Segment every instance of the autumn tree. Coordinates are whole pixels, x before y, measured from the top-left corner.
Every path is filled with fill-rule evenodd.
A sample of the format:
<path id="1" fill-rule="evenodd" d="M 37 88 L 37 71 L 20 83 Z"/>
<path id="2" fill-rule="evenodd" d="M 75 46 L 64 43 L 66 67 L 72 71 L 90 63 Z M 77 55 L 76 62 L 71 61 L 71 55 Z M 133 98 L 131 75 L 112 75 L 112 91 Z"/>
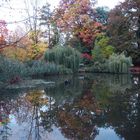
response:
<path id="1" fill-rule="evenodd" d="M 29 44 L 31 41 L 31 45 L 27 46 L 26 51 L 27 51 L 27 55 L 29 59 L 38 59 L 42 57 L 44 52 L 48 46 L 48 44 L 46 43 L 41 42 L 41 29 L 39 25 L 40 23 L 39 18 L 40 20 L 40 3 L 41 5 L 40 1 L 36 0 L 24 0 L 26 12 L 26 18 L 27 16 L 26 24 L 27 34 L 26 34 L 27 36 L 22 40 L 27 39 L 27 41 L 29 37 Z"/>
<path id="2" fill-rule="evenodd" d="M 10 32 L 8 35 L 9 41 L 8 39 L 8 44 L 6 45 L 2 48 L 1 49 L 1 53 L 5 56 L 11 59 L 16 59 L 22 61 L 26 61 L 34 59 L 38 59 L 41 58 L 48 47 L 47 43 L 39 42 L 35 46 L 33 39 L 32 41 L 31 36 L 32 32 L 31 32 L 27 34 L 25 32 L 20 26 L 18 26 L 15 31 Z"/>
<path id="3" fill-rule="evenodd" d="M 133 59 L 135 62 L 138 61 L 140 62 L 139 57 L 140 59 L 140 1 L 138 0 L 124 0 L 126 1 L 122 3 L 114 8 L 110 13 L 108 23 L 108 32 L 111 38 L 112 42 L 113 45 L 116 46 L 117 51 L 121 52 L 124 51 L 129 55 L 131 55 Z"/>
<path id="4" fill-rule="evenodd" d="M 102 26 L 99 22 L 97 22 L 94 16 L 95 11 L 94 11 L 93 7 L 95 3 L 95 1 L 85 0 L 61 0 L 58 8 L 56 9 L 54 19 L 56 21 L 57 25 L 60 29 L 62 33 L 65 33 L 65 37 L 66 35 L 69 39 L 72 37 L 77 37 L 80 42 L 81 46 L 86 46 L 89 50 L 91 49 L 96 36 L 96 35 L 100 33 L 100 28 L 101 30 Z"/>
<path id="5" fill-rule="evenodd" d="M 5 41 L 7 34 L 8 36 L 8 31 L 6 21 L 4 20 L 0 20 L 0 46 L 5 44 L 6 43 L 6 39 Z"/>

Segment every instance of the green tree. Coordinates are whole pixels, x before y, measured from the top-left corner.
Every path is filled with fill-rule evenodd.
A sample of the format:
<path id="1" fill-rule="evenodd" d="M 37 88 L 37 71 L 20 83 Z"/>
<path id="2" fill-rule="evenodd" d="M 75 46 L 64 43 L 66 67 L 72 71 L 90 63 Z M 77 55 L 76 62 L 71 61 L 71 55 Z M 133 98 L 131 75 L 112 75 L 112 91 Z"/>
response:
<path id="1" fill-rule="evenodd" d="M 45 31 L 42 32 L 42 36 L 48 40 L 48 45 L 50 48 L 51 44 L 50 46 L 51 42 L 51 21 L 52 13 L 50 9 L 50 4 L 46 3 L 42 8 L 41 10 L 40 25 L 44 27 L 42 28 L 45 28 Z"/>
<path id="2" fill-rule="evenodd" d="M 106 25 L 108 21 L 106 20 L 108 20 L 109 12 L 109 8 L 107 7 L 97 7 L 96 10 L 96 20 L 104 25 Z"/>
<path id="3" fill-rule="evenodd" d="M 94 49 L 92 51 L 92 55 L 94 62 L 96 61 L 100 62 L 104 62 L 105 59 L 108 59 L 111 54 L 113 54 L 113 53 L 115 50 L 113 46 L 111 45 L 110 44 L 110 38 L 107 36 L 103 34 L 101 35 L 100 35 L 96 38 L 95 45 Z"/>

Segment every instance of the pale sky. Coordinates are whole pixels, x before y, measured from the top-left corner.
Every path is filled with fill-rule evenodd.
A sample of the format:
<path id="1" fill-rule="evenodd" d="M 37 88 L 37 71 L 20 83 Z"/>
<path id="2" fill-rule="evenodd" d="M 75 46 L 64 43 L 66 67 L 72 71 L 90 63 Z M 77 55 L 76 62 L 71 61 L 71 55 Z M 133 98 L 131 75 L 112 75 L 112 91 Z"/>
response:
<path id="1" fill-rule="evenodd" d="M 107 6 L 111 9 L 114 8 L 115 5 L 119 4 L 119 2 L 125 1 L 123 0 L 98 0 L 97 6 Z M 53 5 L 53 7 L 57 5 L 59 2 L 59 0 L 49 0 L 47 1 Z"/>
<path id="2" fill-rule="evenodd" d="M 24 11 L 25 6 L 24 1 L 27 1 L 25 0 L 11 0 L 8 4 L 6 3 L 5 5 L 1 5 L 2 1 L 0 0 L 0 20 L 5 20 L 7 22 L 21 21 L 20 20 L 26 19 L 25 10 Z M 98 0 L 97 6 L 108 6 L 110 9 L 115 7 L 115 5 L 119 4 L 119 2 L 125 1 L 123 0 Z M 40 3 L 40 7 L 41 6 L 47 2 L 50 3 L 52 8 L 57 7 L 57 6 L 59 2 L 59 0 L 38 0 L 38 3 Z M 31 0 L 32 2 L 35 0 Z"/>
<path id="3" fill-rule="evenodd" d="M 107 6 L 111 9 L 115 7 L 115 5 L 119 4 L 119 2 L 123 2 L 125 0 L 98 0 L 98 4 L 96 5 L 101 6 Z"/>

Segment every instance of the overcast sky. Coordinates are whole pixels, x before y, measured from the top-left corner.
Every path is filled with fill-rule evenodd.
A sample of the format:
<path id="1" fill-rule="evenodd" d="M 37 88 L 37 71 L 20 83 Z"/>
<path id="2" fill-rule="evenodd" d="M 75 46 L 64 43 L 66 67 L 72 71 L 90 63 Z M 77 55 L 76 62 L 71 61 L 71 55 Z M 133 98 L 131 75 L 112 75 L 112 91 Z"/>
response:
<path id="1" fill-rule="evenodd" d="M 125 1 L 123 0 L 98 0 L 98 6 L 107 6 L 111 9 L 114 8 L 115 5 L 119 4 L 119 2 Z"/>
<path id="2" fill-rule="evenodd" d="M 107 6 L 111 9 L 115 7 L 114 6 L 118 4 L 120 2 L 125 1 L 123 0 L 98 0 L 98 1 L 97 5 L 100 6 Z M 59 2 L 59 0 L 50 0 L 49 2 L 49 0 L 47 1 L 53 5 L 53 7 L 57 5 Z"/>
<path id="3" fill-rule="evenodd" d="M 4 21 L 9 22 L 18 21 L 26 18 L 25 13 L 25 9 L 24 11 L 25 5 L 23 1 L 27 1 L 25 0 L 10 0 L 10 1 L 7 5 L 7 3 L 4 5 L 3 6 L 0 2 L 1 6 L 0 4 L 0 20 L 6 20 Z M 108 6 L 110 9 L 115 7 L 115 5 L 116 5 L 120 2 L 125 1 L 123 0 L 98 0 L 97 6 Z M 38 0 L 38 4 L 39 2 L 41 7 L 42 4 L 46 4 L 44 3 L 48 2 L 50 3 L 52 8 L 57 7 L 57 6 L 59 2 L 59 0 Z M 1 3 L 2 1 L 0 0 L 0 1 Z M 30 0 L 33 1 L 35 0 Z"/>

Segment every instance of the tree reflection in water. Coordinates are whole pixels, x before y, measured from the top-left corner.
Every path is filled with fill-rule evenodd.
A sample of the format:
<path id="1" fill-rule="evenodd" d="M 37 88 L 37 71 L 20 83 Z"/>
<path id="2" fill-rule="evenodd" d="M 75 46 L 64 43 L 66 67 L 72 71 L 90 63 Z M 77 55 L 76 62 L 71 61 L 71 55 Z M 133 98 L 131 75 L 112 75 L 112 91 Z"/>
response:
<path id="1" fill-rule="evenodd" d="M 128 90 L 124 93 L 119 94 L 115 95 L 109 101 L 110 106 L 111 106 L 109 111 L 105 114 L 107 119 L 106 121 L 108 124 L 108 126 L 112 126 L 114 127 L 116 132 L 127 140 L 139 140 L 140 138 L 140 94 L 138 89 L 138 91 L 134 90 L 130 89 L 132 90 Z"/>
<path id="2" fill-rule="evenodd" d="M 139 85 L 134 85 L 128 77 L 122 75 L 118 77 L 114 76 L 99 76 L 101 75 L 93 77 L 91 76 L 86 77 L 85 80 L 72 79 L 70 84 L 66 86 L 63 83 L 53 88 L 42 90 L 28 90 L 22 94 L 12 94 L 12 98 L 9 93 L 5 98 L 2 97 L 6 95 L 0 96 L 0 139 L 15 140 L 16 137 L 22 136 L 24 140 L 41 140 L 52 139 L 58 135 L 58 133 L 64 136 L 61 140 L 71 139 L 72 140 L 96 140 L 96 136 L 100 134 L 101 128 L 112 128 L 115 132 L 119 140 L 136 140 L 140 140 L 140 90 Z M 56 129 L 59 131 L 56 134 L 54 133 Z M 20 133 L 15 135 L 15 131 L 16 132 Z M 14 117 L 14 121 L 10 118 Z"/>
<path id="3" fill-rule="evenodd" d="M 71 139 L 85 140 L 94 139 L 97 134 L 98 134 L 98 130 L 95 124 L 95 118 L 99 115 L 101 114 L 101 110 L 99 109 L 95 99 L 90 91 L 86 91 L 88 92 L 84 92 L 82 96 L 76 99 L 71 103 L 66 103 L 60 107 L 59 107 L 56 116 L 57 114 L 57 122 L 61 128 L 62 133 L 68 138 Z"/>
<path id="4" fill-rule="evenodd" d="M 33 91 L 30 91 L 24 94 L 17 99 L 15 100 L 1 101 L 0 106 L 1 112 L 0 119 L 3 115 L 3 120 L 1 120 L 3 125 L 2 127 L 1 133 L 3 132 L 5 132 L 5 133 L 3 137 L 7 138 L 8 140 L 8 134 L 10 133 L 6 133 L 5 130 L 5 127 L 9 129 L 10 129 L 8 125 L 8 119 L 10 122 L 10 116 L 12 115 L 16 121 L 17 124 L 19 125 L 23 125 L 23 128 L 25 124 L 23 123 L 26 123 L 26 127 L 28 130 L 25 137 L 28 140 L 40 140 L 41 138 L 40 132 L 42 131 L 40 123 L 41 121 L 41 117 L 40 117 L 42 110 L 47 110 L 48 106 L 51 106 L 52 102 L 53 101 L 55 100 L 50 100 L 50 97 L 46 96 L 44 90 L 37 90 Z M 5 119 L 5 123 L 4 121 Z"/>
<path id="5" fill-rule="evenodd" d="M 10 128 L 8 127 L 8 123 L 10 120 L 9 121 L 9 116 L 11 108 L 10 103 L 8 102 L 6 103 L 2 101 L 0 101 L 0 138 L 3 140 L 7 140 L 8 138 L 8 136 L 10 136 L 11 131 L 10 133 Z"/>

